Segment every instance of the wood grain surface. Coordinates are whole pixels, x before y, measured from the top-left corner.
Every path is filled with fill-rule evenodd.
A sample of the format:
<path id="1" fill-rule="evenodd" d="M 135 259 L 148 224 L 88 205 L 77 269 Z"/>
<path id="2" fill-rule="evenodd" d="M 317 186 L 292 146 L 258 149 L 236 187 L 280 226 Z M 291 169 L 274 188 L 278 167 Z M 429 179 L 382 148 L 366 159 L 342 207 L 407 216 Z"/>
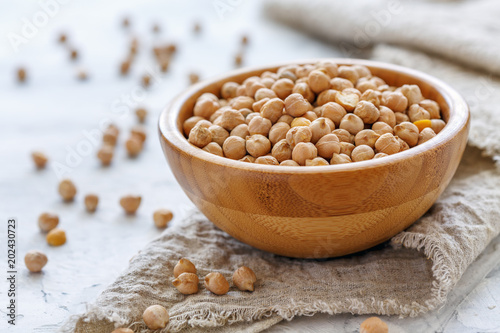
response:
<path id="1" fill-rule="evenodd" d="M 277 66 L 234 72 L 221 78 L 197 84 L 180 96 L 164 110 L 159 121 L 161 144 L 171 169 L 186 194 L 205 215 L 220 228 L 241 241 L 263 250 L 286 256 L 306 258 L 320 258 L 340 256 L 366 249 L 385 241 L 409 226 L 427 211 L 446 187 L 455 173 L 466 145 L 469 126 L 469 112 L 465 101 L 452 89 L 440 81 L 425 74 L 398 66 L 362 60 L 332 59 L 340 64 L 364 64 L 375 74 L 391 85 L 418 84 L 424 96 L 438 102 L 447 125 L 435 138 L 421 145 L 400 153 L 379 159 L 341 165 L 310 167 L 283 167 L 245 163 L 213 155 L 189 144 L 181 132 L 183 121 L 192 115 L 192 110 L 197 97 L 206 92 L 218 93 L 223 83 L 229 81 L 242 82 L 245 78 L 259 74 L 266 70 L 276 70 Z"/>

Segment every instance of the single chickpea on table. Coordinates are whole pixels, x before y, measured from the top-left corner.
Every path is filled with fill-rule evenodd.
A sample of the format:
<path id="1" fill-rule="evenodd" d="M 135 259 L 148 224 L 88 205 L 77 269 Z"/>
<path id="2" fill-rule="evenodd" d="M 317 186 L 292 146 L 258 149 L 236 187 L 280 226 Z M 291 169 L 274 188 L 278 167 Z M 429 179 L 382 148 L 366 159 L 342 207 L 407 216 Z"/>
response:
<path id="1" fill-rule="evenodd" d="M 382 79 L 373 75 L 367 67 L 359 65 L 349 66 L 340 66 L 330 61 L 322 61 L 315 64 L 291 65 L 280 68 L 275 73 L 267 71 L 258 76 L 249 77 L 242 82 L 227 82 L 222 85 L 219 96 L 212 93 L 204 93 L 196 101 L 192 115 L 183 124 L 184 134 L 191 144 L 212 154 L 249 163 L 286 166 L 318 166 L 360 162 L 389 156 L 432 140 L 446 125 L 437 102 L 425 98 L 417 85 L 405 84 L 400 87 L 390 86 Z"/>

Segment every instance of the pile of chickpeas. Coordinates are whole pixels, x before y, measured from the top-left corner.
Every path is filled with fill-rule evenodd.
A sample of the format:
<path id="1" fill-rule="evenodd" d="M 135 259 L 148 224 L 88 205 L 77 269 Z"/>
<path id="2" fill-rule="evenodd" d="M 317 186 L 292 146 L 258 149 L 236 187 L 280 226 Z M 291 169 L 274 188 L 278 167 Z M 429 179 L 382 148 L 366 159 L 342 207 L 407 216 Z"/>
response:
<path id="1" fill-rule="evenodd" d="M 223 84 L 219 97 L 211 93 L 204 93 L 197 100 L 193 110 L 193 116 L 184 121 L 183 130 L 190 143 L 213 154 L 245 162 L 273 165 L 294 166 L 316 166 L 356 162 L 385 157 L 408 149 L 431 139 L 444 128 L 445 123 L 441 118 L 440 108 L 437 102 L 424 98 L 418 85 L 389 86 L 383 79 L 373 75 L 367 67 L 362 65 L 340 66 L 328 60 L 314 64 L 284 66 L 278 69 L 276 73 L 267 71 L 258 76 L 247 78 L 243 83 L 227 82 Z"/>

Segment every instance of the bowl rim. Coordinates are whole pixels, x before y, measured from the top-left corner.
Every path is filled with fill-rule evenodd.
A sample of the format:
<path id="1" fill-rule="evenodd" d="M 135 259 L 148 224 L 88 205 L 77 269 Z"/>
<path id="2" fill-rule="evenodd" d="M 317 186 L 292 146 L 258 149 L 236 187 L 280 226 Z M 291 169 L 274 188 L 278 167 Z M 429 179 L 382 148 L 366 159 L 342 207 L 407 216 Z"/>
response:
<path id="1" fill-rule="evenodd" d="M 447 143 L 466 126 L 468 126 L 470 118 L 469 108 L 463 97 L 454 89 L 444 82 L 430 75 L 417 70 L 389 63 L 371 60 L 348 58 L 319 58 L 314 59 L 294 61 L 255 67 L 248 67 L 231 71 L 208 80 L 197 83 L 184 91 L 176 97 L 163 109 L 158 120 L 160 140 L 165 140 L 178 150 L 192 157 L 207 163 L 249 171 L 268 173 L 291 174 L 310 174 L 364 170 L 374 168 L 391 165 L 410 158 L 426 153 Z M 177 126 L 177 118 L 184 103 L 193 95 L 201 94 L 208 86 L 222 81 L 226 82 L 236 77 L 253 72 L 271 70 L 282 66 L 295 65 L 314 64 L 320 61 L 332 61 L 340 65 L 362 65 L 397 72 L 402 72 L 417 79 L 426 82 L 439 92 L 449 107 L 449 119 L 444 128 L 432 139 L 422 144 L 401 152 L 381 158 L 351 163 L 323 166 L 281 166 L 250 163 L 219 156 L 203 150 L 189 143 Z"/>

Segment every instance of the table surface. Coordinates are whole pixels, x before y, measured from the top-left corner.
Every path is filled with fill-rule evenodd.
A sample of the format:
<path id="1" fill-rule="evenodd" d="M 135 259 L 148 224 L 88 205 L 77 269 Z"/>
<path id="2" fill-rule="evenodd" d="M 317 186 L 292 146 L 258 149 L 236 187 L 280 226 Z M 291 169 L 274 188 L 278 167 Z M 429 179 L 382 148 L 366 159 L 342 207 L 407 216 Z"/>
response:
<path id="1" fill-rule="evenodd" d="M 299 59 L 342 56 L 337 48 L 266 20 L 261 13 L 261 1 L 141 1 L 129 0 L 100 2 L 93 0 L 83 2 L 54 0 L 51 6 L 43 8 L 38 2 L 10 2 L 1 5 L 0 21 L 0 58 L 0 99 L 2 103 L 0 141 L 0 210 L 2 219 L 17 217 L 18 269 L 18 315 L 16 328 L 6 324 L 5 307 L 1 306 L 0 331 L 37 332 L 54 332 L 72 315 L 80 313 L 125 269 L 129 258 L 162 232 L 153 226 L 152 213 L 157 208 L 171 208 L 175 215 L 173 224 L 179 223 L 193 206 L 177 184 L 162 155 L 156 132 L 156 120 L 167 102 L 188 86 L 188 74 L 195 71 L 204 79 L 233 69 L 234 57 L 240 50 L 240 37 L 247 33 L 251 42 L 243 51 L 245 65 L 259 65 Z M 418 318 L 406 319 L 387 317 L 391 332 L 500 332 L 500 241 L 498 237 L 466 273 L 441 309 Z M 281 323 L 272 328 L 271 332 L 299 331 L 304 332 L 356 332 L 366 316 L 322 314 Z M 147 122 L 148 138 L 143 153 L 136 159 L 127 158 L 123 145 L 127 132 L 137 122 L 133 113 L 137 106 L 145 106 L 149 111 Z M 101 125 L 109 121 L 118 124 L 122 131 L 112 166 L 103 169 L 95 157 Z M 68 243 L 61 247 L 49 248 L 37 226 L 38 215 L 46 210 L 60 215 L 60 227 L 67 231 Z M 179 50 L 167 75 L 158 75 L 150 49 L 155 43 L 176 42 Z M 22 257 L 30 249 L 39 249 L 47 254 L 49 261 L 42 274 L 31 274 L 24 266 Z M 129 77 L 118 76 L 118 65 L 126 56 L 130 39 L 137 35 L 140 45 L 138 59 L 133 65 Z M 58 180 L 67 176 L 77 184 L 78 192 L 75 203 L 62 203 L 56 191 Z M 136 216 L 125 216 L 118 204 L 119 196 L 130 193 L 142 195 L 143 201 Z M 51 158 L 46 170 L 36 171 L 29 157 L 32 150 L 43 150 Z M 82 200 L 86 193 L 97 193 L 100 197 L 98 212 L 91 214 L 85 212 Z M 56 42 L 61 31 L 68 33 L 69 44 L 81 52 L 78 61 L 70 62 L 67 48 Z M 152 88 L 145 90 L 140 87 L 140 77 L 150 70 L 155 73 Z M 15 82 L 15 70 L 19 65 L 27 67 L 28 81 L 22 85 Z M 88 70 L 90 80 L 82 82 L 75 79 L 78 69 Z M 0 304 L 6 304 L 6 283 L 1 282 Z M 130 17 L 131 27 L 123 30 L 120 22 L 124 16 Z M 150 31 L 154 22 L 161 26 L 161 33 L 155 35 Z M 194 22 L 200 22 L 202 29 L 198 35 L 193 33 Z M 2 250 L 1 267 L 6 270 L 6 251 Z M 3 226 L 0 231 L 1 245 L 7 236 Z"/>

